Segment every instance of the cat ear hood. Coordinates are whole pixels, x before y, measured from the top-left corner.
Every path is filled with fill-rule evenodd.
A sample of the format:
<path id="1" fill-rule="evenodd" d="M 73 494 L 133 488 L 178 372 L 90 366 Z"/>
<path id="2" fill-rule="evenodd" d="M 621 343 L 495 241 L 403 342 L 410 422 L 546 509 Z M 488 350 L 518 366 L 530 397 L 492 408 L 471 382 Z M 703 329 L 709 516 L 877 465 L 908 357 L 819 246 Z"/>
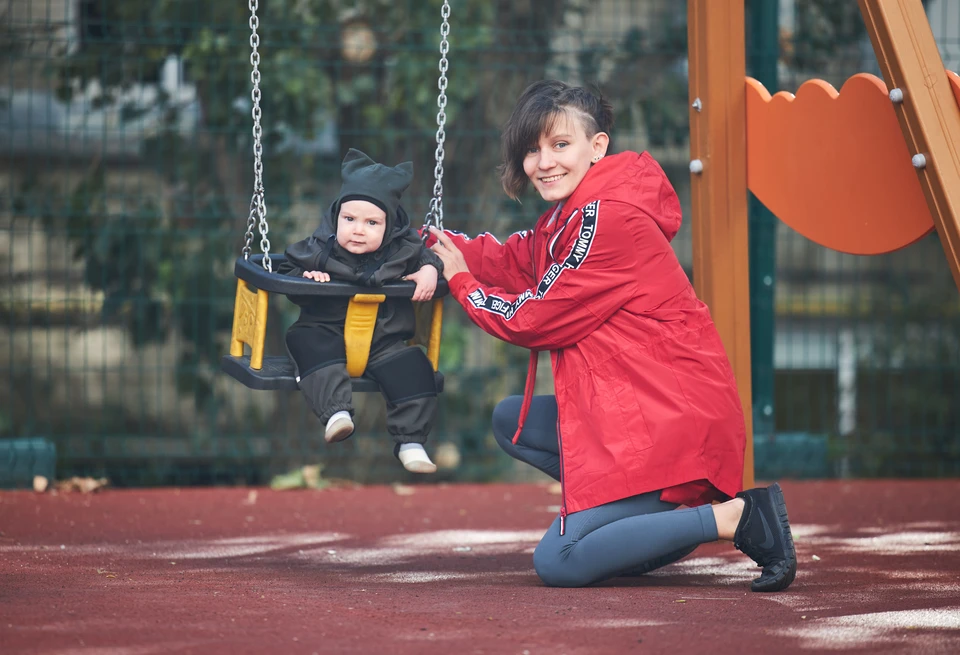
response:
<path id="1" fill-rule="evenodd" d="M 361 151 L 351 148 L 344 158 L 341 169 L 342 185 L 331 212 L 331 217 L 335 221 L 342 203 L 352 200 L 365 200 L 381 208 L 386 214 L 385 243 L 398 229 L 406 229 L 409 225 L 409 219 L 400 204 L 402 195 L 412 182 L 413 176 L 413 162 L 404 162 L 394 167 L 375 162 Z"/>

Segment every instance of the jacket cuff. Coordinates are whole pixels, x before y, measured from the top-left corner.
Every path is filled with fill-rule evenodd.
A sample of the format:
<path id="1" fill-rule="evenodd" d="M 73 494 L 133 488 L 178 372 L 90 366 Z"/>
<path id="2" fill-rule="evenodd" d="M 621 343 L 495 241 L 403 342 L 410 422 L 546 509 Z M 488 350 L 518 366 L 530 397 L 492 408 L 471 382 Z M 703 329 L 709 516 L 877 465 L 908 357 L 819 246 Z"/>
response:
<path id="1" fill-rule="evenodd" d="M 427 264 L 432 265 L 436 268 L 440 277 L 442 277 L 444 266 L 442 259 L 429 249 L 425 249 L 420 261 L 420 266 L 427 265 Z"/>
<path id="2" fill-rule="evenodd" d="M 448 285 L 452 295 L 458 299 L 464 297 L 480 284 L 470 272 L 462 272 L 457 274 L 449 280 Z"/>

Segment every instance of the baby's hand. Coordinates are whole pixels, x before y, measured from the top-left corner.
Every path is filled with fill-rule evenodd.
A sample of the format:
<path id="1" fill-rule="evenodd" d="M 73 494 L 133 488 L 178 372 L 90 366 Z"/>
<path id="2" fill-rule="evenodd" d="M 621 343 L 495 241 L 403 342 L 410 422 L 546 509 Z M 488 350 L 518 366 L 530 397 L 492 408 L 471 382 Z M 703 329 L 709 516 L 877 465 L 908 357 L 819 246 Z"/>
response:
<path id="1" fill-rule="evenodd" d="M 423 266 L 416 272 L 404 277 L 404 279 L 416 282 L 416 288 L 413 295 L 412 301 L 423 302 L 431 300 L 436 289 L 439 274 L 437 269 L 433 266 L 428 264 Z"/>
<path id="2" fill-rule="evenodd" d="M 306 271 L 303 273 L 303 277 L 322 283 L 325 282 L 329 282 L 331 278 L 329 274 L 321 271 Z"/>

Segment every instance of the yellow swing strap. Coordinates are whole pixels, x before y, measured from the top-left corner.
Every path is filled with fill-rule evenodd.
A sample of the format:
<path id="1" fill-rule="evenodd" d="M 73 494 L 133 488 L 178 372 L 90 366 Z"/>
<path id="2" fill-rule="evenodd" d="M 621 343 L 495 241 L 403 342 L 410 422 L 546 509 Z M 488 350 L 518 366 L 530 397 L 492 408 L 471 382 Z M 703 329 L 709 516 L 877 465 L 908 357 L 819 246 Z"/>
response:
<path id="1" fill-rule="evenodd" d="M 386 296 L 382 294 L 355 294 L 349 302 L 344 330 L 347 362 L 346 368 L 350 377 L 357 378 L 362 376 L 366 368 L 369 357 L 371 343 L 380 303 L 384 301 Z"/>
<path id="2" fill-rule="evenodd" d="M 347 370 L 350 377 L 362 377 L 367 365 L 379 305 L 386 299 L 384 294 L 357 294 L 350 300 L 344 329 L 347 361 Z M 427 347 L 427 356 L 434 370 L 438 371 L 443 311 L 442 299 L 438 298 L 433 301 L 430 335 Z"/>

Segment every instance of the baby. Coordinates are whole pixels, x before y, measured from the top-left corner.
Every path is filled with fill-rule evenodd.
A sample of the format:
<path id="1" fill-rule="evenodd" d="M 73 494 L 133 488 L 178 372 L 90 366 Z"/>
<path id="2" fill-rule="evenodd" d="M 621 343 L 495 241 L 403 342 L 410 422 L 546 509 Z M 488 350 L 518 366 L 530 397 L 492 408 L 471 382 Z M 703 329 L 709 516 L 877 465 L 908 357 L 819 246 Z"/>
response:
<path id="1" fill-rule="evenodd" d="M 333 279 L 373 288 L 396 278 L 417 282 L 412 301 L 432 300 L 443 264 L 438 256 L 424 246 L 399 201 L 412 180 L 413 168 L 409 161 L 392 168 L 375 162 L 358 150 L 350 149 L 342 163 L 342 187 L 314 235 L 288 247 L 278 272 L 324 283 Z M 432 474 L 437 469 L 423 448 L 437 414 L 437 384 L 432 366 L 420 347 L 405 345 L 415 332 L 414 306 L 409 298 L 387 298 L 379 307 L 365 375 L 377 381 L 387 404 L 387 427 L 396 444 L 394 452 L 407 471 Z M 354 431 L 351 381 L 346 370 L 344 326 L 349 297 L 290 296 L 301 308 L 300 316 L 286 333 L 286 346 L 296 368 L 297 383 L 312 410 L 325 425 L 325 442 L 330 443 L 346 440 Z"/>

